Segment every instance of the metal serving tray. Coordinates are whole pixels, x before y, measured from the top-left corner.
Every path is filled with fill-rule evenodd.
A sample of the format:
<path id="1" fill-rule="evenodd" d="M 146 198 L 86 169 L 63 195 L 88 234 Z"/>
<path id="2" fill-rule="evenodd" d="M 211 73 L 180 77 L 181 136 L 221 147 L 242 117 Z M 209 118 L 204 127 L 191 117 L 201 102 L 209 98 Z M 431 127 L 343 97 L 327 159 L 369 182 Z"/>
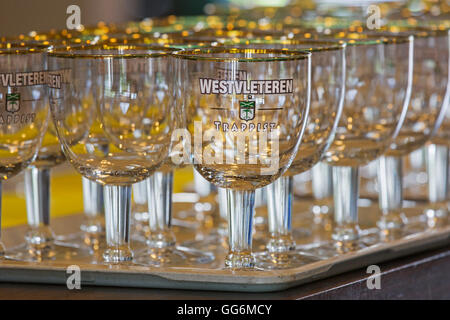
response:
<path id="1" fill-rule="evenodd" d="M 81 285 L 132 287 L 187 289 L 250 292 L 266 292 L 282 290 L 349 271 L 432 248 L 436 248 L 450 244 L 450 225 L 447 226 L 410 234 L 401 239 L 390 242 L 380 243 L 365 249 L 309 264 L 296 268 L 277 271 L 231 271 L 222 268 L 224 253 L 219 253 L 215 262 L 209 265 L 200 265 L 196 267 L 153 268 L 135 265 L 117 266 L 110 266 L 99 263 L 95 264 L 86 259 L 66 261 L 55 261 L 36 263 L 28 263 L 5 260 L 0 260 L 0 282 L 21 282 L 59 284 L 65 285 L 69 275 L 65 269 L 70 265 L 79 265 L 81 272 Z M 82 215 L 74 215 L 52 220 L 52 225 L 58 234 L 77 232 Z M 365 228 L 373 227 L 378 212 L 376 203 L 368 201 L 360 209 L 360 215 L 361 225 Z M 10 248 L 22 242 L 25 230 L 25 226 L 4 229 L 2 237 L 5 246 Z M 178 240 L 183 241 L 191 238 L 195 235 L 184 228 L 176 228 Z M 304 218 L 296 218 L 297 225 L 307 228 L 313 221 L 303 213 Z M 295 205 L 296 210 L 307 209 L 311 203 L 303 198 L 300 203 Z M 413 208 L 405 210 L 411 215 L 415 215 L 422 210 L 418 202 Z M 192 204 L 184 204 L 176 203 L 175 212 L 185 209 Z M 299 243 L 308 243 L 313 234 L 303 236 Z"/>

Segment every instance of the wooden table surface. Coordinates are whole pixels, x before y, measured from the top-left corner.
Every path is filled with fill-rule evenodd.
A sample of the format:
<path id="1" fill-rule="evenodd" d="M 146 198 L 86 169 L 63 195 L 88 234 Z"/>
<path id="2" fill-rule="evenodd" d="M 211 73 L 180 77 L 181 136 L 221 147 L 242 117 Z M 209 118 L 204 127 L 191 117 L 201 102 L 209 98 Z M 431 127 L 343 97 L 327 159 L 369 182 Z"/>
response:
<path id="1" fill-rule="evenodd" d="M 450 246 L 390 261 L 379 265 L 381 272 L 381 289 L 367 289 L 367 279 L 370 275 L 363 269 L 358 270 L 283 291 L 268 293 L 242 293 L 180 290 L 127 288 L 83 286 L 80 290 L 69 290 L 63 285 L 0 283 L 0 299 L 143 299 L 224 299 L 228 300 L 241 299 L 450 299 Z"/>

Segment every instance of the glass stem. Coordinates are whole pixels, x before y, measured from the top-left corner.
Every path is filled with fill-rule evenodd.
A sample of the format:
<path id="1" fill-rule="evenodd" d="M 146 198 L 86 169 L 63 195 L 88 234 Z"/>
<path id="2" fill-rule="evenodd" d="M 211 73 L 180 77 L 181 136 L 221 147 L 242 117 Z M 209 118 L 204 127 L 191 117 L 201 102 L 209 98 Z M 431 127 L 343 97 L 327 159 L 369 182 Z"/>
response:
<path id="1" fill-rule="evenodd" d="M 104 230 L 104 216 L 105 212 L 104 205 L 104 199 L 103 186 L 96 182 L 88 179 L 82 176 L 83 201 L 84 213 L 86 218 L 84 222 L 81 226 L 82 231 L 92 234 L 102 233 Z"/>
<path id="2" fill-rule="evenodd" d="M 292 237 L 292 229 L 291 225 L 292 217 L 292 204 L 293 182 L 293 177 L 289 176 L 282 176 L 266 187 L 268 196 L 267 200 L 268 206 L 268 226 L 270 235 L 270 239 L 267 245 L 267 251 L 274 253 L 280 253 L 295 250 L 295 243 Z"/>
<path id="3" fill-rule="evenodd" d="M 256 232 L 260 235 L 266 234 L 267 226 L 267 213 L 265 209 L 267 208 L 267 186 L 265 187 L 259 188 L 255 190 L 255 204 L 254 202 L 255 212 L 254 227 Z"/>
<path id="4" fill-rule="evenodd" d="M 359 167 L 354 167 L 338 166 L 333 168 L 333 183 L 334 205 L 334 219 L 335 225 L 332 235 L 332 239 L 338 242 L 356 241 L 359 237 L 358 216 L 357 202 L 359 194 Z"/>
<path id="5" fill-rule="evenodd" d="M 118 263 L 132 260 L 133 256 L 130 246 L 130 223 L 131 201 L 131 186 L 104 185 L 104 196 L 105 218 L 107 248 L 103 256 L 105 261 L 111 263 Z"/>
<path id="6" fill-rule="evenodd" d="M 133 219 L 136 224 L 143 224 L 148 225 L 149 218 L 148 209 L 148 199 L 147 184 L 147 180 L 142 181 L 132 185 L 133 199 Z"/>
<path id="7" fill-rule="evenodd" d="M 220 219 L 219 230 L 218 229 L 219 234 L 224 235 L 222 236 L 227 236 L 228 228 L 227 229 L 228 219 L 227 198 L 227 189 L 225 188 L 218 187 L 218 202 Z"/>
<path id="8" fill-rule="evenodd" d="M 314 204 L 312 208 L 312 211 L 315 217 L 319 218 L 319 220 L 330 215 L 333 209 L 333 190 L 332 167 L 324 162 L 319 162 L 313 167 L 311 171 L 312 175 L 312 192 L 314 199 Z"/>
<path id="9" fill-rule="evenodd" d="M 35 252 L 43 252 L 40 250 L 51 247 L 54 241 L 54 235 L 49 225 L 50 221 L 50 169 L 46 168 L 29 167 L 25 172 L 25 188 L 27 215 L 27 220 L 29 228 L 25 237 L 29 249 Z"/>
<path id="10" fill-rule="evenodd" d="M 171 170 L 170 172 L 156 172 L 147 179 L 147 185 L 149 213 L 149 217 L 150 237 L 148 241 L 149 248 L 160 249 L 174 247 L 176 242 L 174 234 L 171 229 L 172 209 L 173 174 Z"/>
<path id="11" fill-rule="evenodd" d="M 197 194 L 201 197 L 206 197 L 213 192 L 214 186 L 205 179 L 197 170 L 193 169 L 194 173 L 194 189 Z"/>
<path id="12" fill-rule="evenodd" d="M 390 232 L 401 229 L 404 225 L 404 217 L 402 212 L 403 192 L 403 172 L 402 157 L 397 157 L 383 156 L 378 159 L 378 168 L 379 206 L 381 210 L 382 216 L 378 223 L 379 228 L 384 232 Z"/>
<path id="13" fill-rule="evenodd" d="M 229 253 L 225 261 L 226 266 L 233 269 L 238 269 L 253 268 L 255 264 L 255 259 L 252 253 L 252 227 L 255 210 L 254 206 L 255 198 L 255 194 L 254 190 L 247 191 L 245 190 L 235 190 L 227 189 L 227 205 L 229 228 Z"/>
<path id="14" fill-rule="evenodd" d="M 427 217 L 429 226 L 432 227 L 439 225 L 447 219 L 448 215 L 448 209 L 447 205 L 449 165 L 449 147 L 442 145 L 430 144 L 427 148 L 427 162 L 428 184 L 428 200 L 430 204 L 425 213 Z"/>

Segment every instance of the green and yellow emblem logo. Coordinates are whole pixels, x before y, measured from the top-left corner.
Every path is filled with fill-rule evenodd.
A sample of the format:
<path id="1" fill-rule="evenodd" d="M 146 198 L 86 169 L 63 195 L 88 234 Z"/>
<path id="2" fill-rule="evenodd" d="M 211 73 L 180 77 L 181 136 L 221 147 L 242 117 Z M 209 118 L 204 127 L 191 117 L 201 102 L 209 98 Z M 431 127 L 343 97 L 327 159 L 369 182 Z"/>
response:
<path id="1" fill-rule="evenodd" d="M 255 117 L 255 101 L 240 101 L 239 104 L 240 109 L 239 110 L 239 116 L 241 120 L 248 121 L 253 120 Z"/>
<path id="2" fill-rule="evenodd" d="M 5 107 L 7 112 L 9 112 L 13 113 L 19 111 L 20 107 L 20 93 L 9 93 L 11 94 L 6 94 L 6 105 Z"/>

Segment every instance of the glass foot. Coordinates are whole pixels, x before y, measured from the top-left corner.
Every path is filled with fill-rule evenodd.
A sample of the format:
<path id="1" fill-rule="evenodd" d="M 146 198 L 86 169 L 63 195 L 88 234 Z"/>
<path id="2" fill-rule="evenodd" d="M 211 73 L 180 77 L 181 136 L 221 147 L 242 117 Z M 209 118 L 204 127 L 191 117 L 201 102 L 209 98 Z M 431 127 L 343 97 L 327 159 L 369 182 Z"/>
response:
<path id="1" fill-rule="evenodd" d="M 179 246 L 174 247 L 149 249 L 148 248 L 136 254 L 134 261 L 134 263 L 140 265 L 158 267 L 177 267 L 189 265 L 190 266 L 194 266 L 200 264 L 207 264 L 213 262 L 215 258 L 213 254 L 208 252 L 204 252 L 190 248 Z"/>
<path id="2" fill-rule="evenodd" d="M 307 254 L 314 257 L 322 260 L 331 258 L 345 254 L 358 251 L 360 250 L 367 249 L 370 245 L 361 240 L 356 241 L 347 241 L 343 242 L 333 241 L 322 243 L 312 246 L 302 246 L 301 249 Z"/>
<path id="3" fill-rule="evenodd" d="M 300 227 L 296 228 L 293 228 L 292 233 L 293 238 L 296 239 L 306 238 L 311 236 L 311 230 L 308 229 L 304 227 Z"/>
<path id="4" fill-rule="evenodd" d="M 205 197 L 198 198 L 194 203 L 186 202 L 179 202 L 175 205 L 182 210 L 177 210 L 175 218 L 177 218 L 184 222 L 184 226 L 187 223 L 194 228 L 198 228 L 198 224 L 201 224 L 203 228 L 211 227 L 214 223 L 214 214 L 216 210 L 218 210 L 216 203 L 216 194 L 212 194 Z"/>
<path id="5" fill-rule="evenodd" d="M 182 243 L 182 246 L 190 248 L 204 252 L 217 252 L 224 253 L 228 252 L 228 245 L 227 238 L 218 232 L 214 233 L 211 233 L 200 239 L 186 241 Z"/>
<path id="6" fill-rule="evenodd" d="M 52 260 L 56 260 L 60 261 L 69 260 L 69 261 L 89 256 L 89 251 L 78 247 L 74 245 L 67 244 L 56 241 L 55 244 L 36 247 L 33 247 L 27 244 L 23 244 L 17 247 L 11 249 L 6 252 L 5 256 L 7 259 L 19 261 L 32 262 L 39 262 Z"/>
<path id="7" fill-rule="evenodd" d="M 232 270 L 259 270 L 256 266 L 256 262 L 255 255 L 254 253 L 243 251 L 245 252 L 231 252 L 226 256 L 225 261 L 225 269 Z"/>
<path id="8" fill-rule="evenodd" d="M 103 251 L 106 247 L 106 241 L 104 233 L 96 234 L 91 234 L 81 231 L 76 233 L 65 235 L 61 235 L 56 237 L 57 241 L 61 242 L 66 243 L 70 246 L 72 246 L 89 250 L 92 255 L 95 252 Z"/>
<path id="9" fill-rule="evenodd" d="M 259 253 L 255 254 L 256 262 L 256 266 L 261 269 L 270 270 L 275 270 L 295 268 L 319 261 L 320 259 L 304 253 L 300 251 L 293 251 L 282 253 L 273 253 L 269 252 Z"/>
<path id="10" fill-rule="evenodd" d="M 146 242 L 146 239 L 149 237 L 150 233 L 150 229 L 148 225 L 141 225 L 136 224 L 131 226 L 131 239 L 135 241 L 142 242 Z"/>
<path id="11" fill-rule="evenodd" d="M 109 264 L 117 264 L 128 263 L 132 261 L 133 259 L 133 252 L 128 247 L 124 246 L 123 247 L 119 246 L 118 247 L 108 248 L 103 252 L 103 262 Z"/>

